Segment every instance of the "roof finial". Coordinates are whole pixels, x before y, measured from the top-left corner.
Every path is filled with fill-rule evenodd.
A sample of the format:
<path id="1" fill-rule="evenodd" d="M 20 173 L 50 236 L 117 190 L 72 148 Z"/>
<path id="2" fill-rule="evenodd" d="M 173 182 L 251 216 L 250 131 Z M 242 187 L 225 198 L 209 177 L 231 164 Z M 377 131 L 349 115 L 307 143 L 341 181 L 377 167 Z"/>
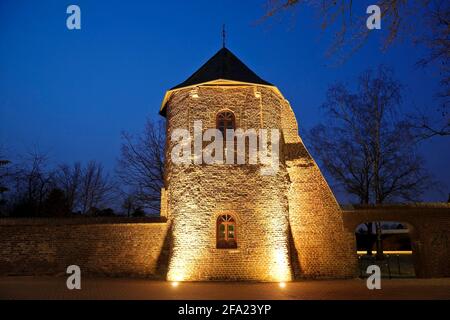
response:
<path id="1" fill-rule="evenodd" d="M 223 49 L 224 48 L 226 47 L 226 35 L 225 24 L 223 24 L 222 31 Z"/>

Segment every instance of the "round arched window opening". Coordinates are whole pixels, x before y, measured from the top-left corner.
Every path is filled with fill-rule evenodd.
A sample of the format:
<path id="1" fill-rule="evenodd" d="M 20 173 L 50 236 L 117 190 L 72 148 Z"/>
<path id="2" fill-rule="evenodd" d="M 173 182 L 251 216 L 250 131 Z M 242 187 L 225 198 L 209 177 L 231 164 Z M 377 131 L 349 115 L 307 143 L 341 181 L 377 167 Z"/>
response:
<path id="1" fill-rule="evenodd" d="M 233 112 L 229 111 L 222 111 L 217 114 L 216 119 L 217 124 L 216 125 L 218 130 L 222 132 L 223 138 L 225 141 L 226 137 L 226 130 L 234 130 L 235 128 L 235 116 Z"/>
<path id="2" fill-rule="evenodd" d="M 222 249 L 233 248 L 237 248 L 236 233 L 236 222 L 232 215 L 225 214 L 218 217 L 217 222 L 216 230 L 217 234 L 217 248 Z"/>

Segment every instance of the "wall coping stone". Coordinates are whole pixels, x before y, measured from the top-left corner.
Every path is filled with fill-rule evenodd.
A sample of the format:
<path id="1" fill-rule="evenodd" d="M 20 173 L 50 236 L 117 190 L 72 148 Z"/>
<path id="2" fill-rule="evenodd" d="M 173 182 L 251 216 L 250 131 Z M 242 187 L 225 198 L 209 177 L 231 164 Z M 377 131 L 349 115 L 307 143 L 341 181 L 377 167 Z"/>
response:
<path id="1" fill-rule="evenodd" d="M 167 223 L 165 219 L 161 219 L 160 217 L 83 217 L 61 218 L 18 218 L 2 217 L 0 220 L 0 226 L 21 226 L 48 225 L 84 225 L 107 224 L 111 225 L 120 224 L 157 224 L 164 225 Z"/>
<path id="2" fill-rule="evenodd" d="M 361 210 L 376 210 L 399 209 L 416 209 L 425 208 L 446 209 L 450 209 L 450 203 L 442 202 L 418 202 L 416 203 L 407 203 L 403 204 L 391 203 L 372 205 L 348 204 L 345 205 L 341 204 L 341 209 L 346 211 Z"/>

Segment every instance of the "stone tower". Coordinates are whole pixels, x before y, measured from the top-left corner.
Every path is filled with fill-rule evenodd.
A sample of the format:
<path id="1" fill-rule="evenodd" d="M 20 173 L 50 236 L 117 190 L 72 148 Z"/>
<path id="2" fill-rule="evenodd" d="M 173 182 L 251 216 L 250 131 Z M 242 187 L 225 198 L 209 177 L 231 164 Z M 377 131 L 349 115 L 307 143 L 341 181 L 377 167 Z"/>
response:
<path id="1" fill-rule="evenodd" d="M 162 214 L 166 215 L 170 224 L 171 245 L 169 267 L 167 279 L 171 281 L 229 280 L 287 281 L 300 277 L 344 277 L 353 275 L 355 262 L 353 247 L 348 244 L 353 242 L 352 235 L 344 230 L 340 208 L 316 164 L 307 151 L 299 137 L 296 119 L 288 102 L 277 88 L 259 77 L 226 48 L 222 48 L 187 80 L 166 93 L 160 112 L 167 120 L 166 168 L 165 187 L 162 198 Z M 250 164 L 247 148 L 245 164 L 204 164 L 198 156 L 188 155 L 193 163 L 175 164 L 172 160 L 172 152 L 179 142 L 173 138 L 176 130 L 183 129 L 191 138 L 187 145 L 194 152 L 194 142 L 199 120 L 202 125 L 202 133 L 207 129 L 230 129 L 255 130 L 258 134 L 263 129 L 276 129 L 280 132 L 279 155 L 279 164 L 273 174 L 262 174 L 263 163 Z"/>

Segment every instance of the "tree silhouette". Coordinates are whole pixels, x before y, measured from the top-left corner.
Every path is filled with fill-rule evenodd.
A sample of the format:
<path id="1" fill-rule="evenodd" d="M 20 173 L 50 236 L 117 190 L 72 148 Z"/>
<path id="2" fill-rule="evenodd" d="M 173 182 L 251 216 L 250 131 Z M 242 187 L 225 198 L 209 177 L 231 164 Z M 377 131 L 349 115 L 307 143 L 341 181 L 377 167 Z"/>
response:
<path id="1" fill-rule="evenodd" d="M 122 136 L 123 141 L 121 149 L 121 156 L 119 160 L 116 172 L 126 187 L 128 196 L 132 197 L 135 208 L 139 207 L 149 209 L 151 213 L 160 213 L 160 205 L 161 189 L 164 184 L 164 159 L 165 137 L 165 126 L 163 122 L 155 123 L 148 119 L 144 130 L 138 137 L 125 132 Z"/>
<path id="2" fill-rule="evenodd" d="M 414 116 L 409 125 L 415 129 L 416 138 L 420 140 L 438 136 L 450 136 L 450 2 L 446 0 L 431 1 L 427 0 L 377 0 L 370 4 L 380 6 L 382 21 L 382 28 L 387 31 L 385 35 L 383 49 L 387 48 L 400 39 L 408 39 L 411 43 L 420 45 L 428 49 L 428 54 L 424 56 L 417 62 L 417 66 L 427 66 L 433 64 L 439 68 L 442 88 L 436 95 L 440 98 L 436 112 L 431 111 L 434 106 L 425 106 L 426 111 Z M 308 8 L 318 12 L 322 21 L 321 25 L 323 30 L 332 30 L 334 39 L 328 51 L 328 56 L 341 62 L 345 61 L 364 45 L 372 32 L 366 26 L 367 15 L 365 10 L 355 12 L 354 7 L 358 2 L 345 0 L 268 0 L 266 19 L 285 11 L 289 11 L 298 8 L 303 11 Z"/>
<path id="3" fill-rule="evenodd" d="M 416 148 L 416 141 L 405 119 L 399 116 L 398 108 L 401 102 L 401 86 L 393 77 L 392 69 L 381 66 L 375 71 L 369 70 L 360 75 L 356 92 L 352 92 L 343 84 L 332 85 L 328 90 L 326 101 L 323 106 L 327 116 L 326 122 L 312 128 L 307 136 L 312 148 L 313 153 L 322 164 L 324 168 L 345 191 L 355 196 L 361 205 L 380 204 L 393 200 L 412 201 L 418 200 L 423 192 L 432 185 L 432 181 L 424 167 L 422 158 L 418 154 Z M 377 223 L 376 228 L 379 238 L 381 229 Z M 372 225 L 368 223 L 367 227 L 370 233 Z"/>
<path id="4" fill-rule="evenodd" d="M 5 180 L 9 177 L 8 168 L 11 162 L 9 160 L 3 159 L 3 155 L 1 153 L 0 155 L 0 216 L 3 215 L 3 212 L 6 201 L 4 198 L 4 193 L 5 193 L 10 190 L 9 189 Z"/>
<path id="5" fill-rule="evenodd" d="M 105 174 L 101 164 L 91 160 L 81 171 L 80 186 L 78 194 L 80 210 L 83 215 L 89 213 L 92 208 L 96 208 L 99 206 L 104 205 L 111 200 L 115 192 L 115 186 L 112 182 L 108 174 Z"/>

